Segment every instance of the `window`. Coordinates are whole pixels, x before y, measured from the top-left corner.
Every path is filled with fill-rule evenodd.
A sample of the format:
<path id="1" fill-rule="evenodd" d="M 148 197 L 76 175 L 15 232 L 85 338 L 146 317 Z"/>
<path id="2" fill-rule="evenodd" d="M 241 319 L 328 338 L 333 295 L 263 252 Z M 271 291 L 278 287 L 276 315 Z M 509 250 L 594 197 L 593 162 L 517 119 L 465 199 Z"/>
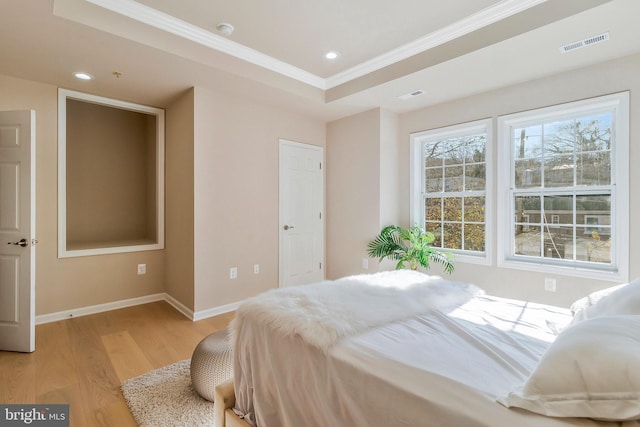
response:
<path id="1" fill-rule="evenodd" d="M 418 224 L 436 235 L 434 246 L 455 252 L 458 259 L 489 263 L 489 248 L 487 236 L 487 226 L 490 222 L 487 206 L 490 206 L 487 190 L 491 185 L 487 172 L 490 168 L 490 158 L 487 142 L 490 134 L 491 120 L 485 120 L 411 134 L 412 158 L 411 177 L 411 223 Z"/>
<path id="2" fill-rule="evenodd" d="M 603 279 L 628 280 L 628 92 L 505 116 L 498 118 L 499 135 L 498 146 L 501 161 L 499 177 L 498 224 L 501 244 L 499 260 L 504 266 L 562 273 L 570 269 L 573 274 Z"/>

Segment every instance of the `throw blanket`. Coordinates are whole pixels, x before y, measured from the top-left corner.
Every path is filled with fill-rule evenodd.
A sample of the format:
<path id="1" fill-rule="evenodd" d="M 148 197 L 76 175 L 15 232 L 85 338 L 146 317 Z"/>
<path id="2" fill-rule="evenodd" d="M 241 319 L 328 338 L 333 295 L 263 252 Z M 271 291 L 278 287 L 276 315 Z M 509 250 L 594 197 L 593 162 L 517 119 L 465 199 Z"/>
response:
<path id="1" fill-rule="evenodd" d="M 253 317 L 258 323 L 267 325 L 284 336 L 298 335 L 307 343 L 326 351 L 339 340 L 362 333 L 369 329 L 413 316 L 460 305 L 482 292 L 479 288 L 410 270 L 397 270 L 366 275 L 349 276 L 338 280 L 271 290 L 246 300 L 240 306 L 230 326 L 233 338 L 239 324 L 247 316 Z"/>

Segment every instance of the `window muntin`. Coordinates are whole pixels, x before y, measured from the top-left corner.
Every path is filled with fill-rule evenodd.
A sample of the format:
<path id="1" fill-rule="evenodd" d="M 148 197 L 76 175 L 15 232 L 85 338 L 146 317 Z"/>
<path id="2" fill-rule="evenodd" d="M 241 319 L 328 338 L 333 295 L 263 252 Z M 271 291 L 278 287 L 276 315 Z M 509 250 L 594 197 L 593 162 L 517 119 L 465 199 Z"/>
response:
<path id="1" fill-rule="evenodd" d="M 487 188 L 489 188 L 487 142 L 489 136 L 490 120 L 476 122 L 412 134 L 413 160 L 412 181 L 417 184 L 412 186 L 412 223 L 419 224 L 436 235 L 434 246 L 453 251 L 462 256 L 469 255 L 476 258 L 487 258 Z"/>
<path id="2" fill-rule="evenodd" d="M 609 194 L 591 194 L 583 195 L 515 196 L 514 203 L 516 215 L 514 238 L 514 255 L 542 257 L 573 261 L 598 263 L 604 265 L 611 265 L 611 198 Z"/>
<path id="3" fill-rule="evenodd" d="M 628 199 L 627 173 L 628 167 L 628 94 L 624 93 L 501 117 L 498 121 L 500 129 L 499 148 L 508 147 L 501 157 L 509 169 L 508 180 L 503 179 L 499 186 L 507 197 L 499 203 L 498 209 L 512 212 L 512 222 L 506 234 L 505 226 L 509 223 L 497 222 L 506 245 L 502 245 L 500 260 L 503 265 L 548 271 L 554 267 L 588 271 L 602 271 L 618 280 L 628 274 L 627 247 L 628 214 L 624 205 Z"/>

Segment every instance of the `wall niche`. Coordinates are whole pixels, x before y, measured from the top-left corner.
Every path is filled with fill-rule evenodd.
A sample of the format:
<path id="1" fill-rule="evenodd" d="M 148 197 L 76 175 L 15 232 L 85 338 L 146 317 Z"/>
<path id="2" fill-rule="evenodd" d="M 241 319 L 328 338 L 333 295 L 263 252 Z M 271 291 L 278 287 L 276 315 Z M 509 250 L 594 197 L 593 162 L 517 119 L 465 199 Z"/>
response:
<path id="1" fill-rule="evenodd" d="M 58 156 L 58 254 L 59 258 L 164 249 L 164 110 L 63 89 L 59 89 L 58 102 L 59 117 Z"/>

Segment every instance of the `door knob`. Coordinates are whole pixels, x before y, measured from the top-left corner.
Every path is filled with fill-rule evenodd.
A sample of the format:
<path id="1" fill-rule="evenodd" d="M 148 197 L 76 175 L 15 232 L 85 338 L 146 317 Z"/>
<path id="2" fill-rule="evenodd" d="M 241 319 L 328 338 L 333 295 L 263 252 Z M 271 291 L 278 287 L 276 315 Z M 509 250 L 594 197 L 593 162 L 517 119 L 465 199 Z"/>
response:
<path id="1" fill-rule="evenodd" d="M 284 227 L 283 227 L 285 231 L 290 230 L 288 229 L 293 229 L 294 227 L 295 226 L 284 225 Z"/>
<path id="2" fill-rule="evenodd" d="M 28 246 L 28 243 L 26 239 L 24 238 L 17 242 L 8 242 L 7 244 L 11 245 L 15 245 L 19 246 L 24 247 Z"/>

